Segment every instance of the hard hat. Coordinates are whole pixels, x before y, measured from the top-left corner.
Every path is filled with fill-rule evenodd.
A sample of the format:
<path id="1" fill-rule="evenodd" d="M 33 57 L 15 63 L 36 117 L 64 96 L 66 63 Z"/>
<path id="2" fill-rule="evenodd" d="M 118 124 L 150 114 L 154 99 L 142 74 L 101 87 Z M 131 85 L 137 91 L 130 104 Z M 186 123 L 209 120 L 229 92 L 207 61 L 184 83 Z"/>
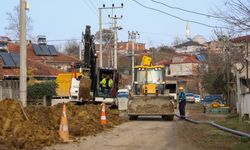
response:
<path id="1" fill-rule="evenodd" d="M 180 85 L 179 90 L 182 90 L 185 89 L 181 86 Z"/>

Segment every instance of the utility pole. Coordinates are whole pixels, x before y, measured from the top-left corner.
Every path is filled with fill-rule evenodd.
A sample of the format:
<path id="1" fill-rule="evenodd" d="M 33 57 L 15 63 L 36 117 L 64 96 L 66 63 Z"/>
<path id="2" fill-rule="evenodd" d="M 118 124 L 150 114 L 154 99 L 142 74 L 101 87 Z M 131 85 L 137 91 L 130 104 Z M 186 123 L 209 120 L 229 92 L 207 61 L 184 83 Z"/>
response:
<path id="1" fill-rule="evenodd" d="M 112 18 L 113 16 L 113 10 L 116 9 L 123 8 L 123 3 L 121 3 L 121 6 L 115 7 L 114 3 L 113 5 L 112 3 L 112 7 L 105 7 L 105 4 L 103 4 L 103 6 L 99 8 L 99 32 L 100 40 L 99 44 L 100 60 L 100 67 L 104 66 L 103 65 L 103 59 L 102 52 L 103 54 L 102 49 L 102 10 L 105 9 L 111 9 L 112 11 Z M 114 21 L 112 21 L 112 24 L 114 24 Z M 114 25 L 111 26 L 114 27 Z M 111 54 L 112 56 L 112 53 Z"/>
<path id="2" fill-rule="evenodd" d="M 128 31 L 128 34 L 129 38 L 132 42 L 132 51 L 131 58 L 132 64 L 131 62 L 132 66 L 132 86 L 134 81 L 134 75 L 135 77 L 134 72 L 134 65 L 135 67 L 134 63 L 135 65 L 134 61 L 135 63 L 134 58 L 135 54 L 134 53 L 135 49 L 136 39 L 139 38 L 139 34 L 136 30 L 136 32 L 132 31 L 133 32 Z"/>
<path id="3" fill-rule="evenodd" d="M 99 51 L 100 57 L 99 62 L 100 60 L 99 64 L 100 63 L 99 67 L 103 67 L 102 58 L 102 8 L 99 8 L 99 39 L 100 37 L 99 42 Z"/>
<path id="4" fill-rule="evenodd" d="M 82 63 L 82 42 L 79 42 L 79 59 Z M 80 73 L 82 73 L 82 67 L 80 67 Z"/>
<path id="5" fill-rule="evenodd" d="M 20 72 L 19 79 L 20 89 L 19 87 L 20 101 L 21 101 L 23 106 L 26 107 L 27 105 L 27 56 L 26 39 L 26 10 L 28 10 L 29 9 L 26 0 L 20 0 L 20 11 L 19 26 L 20 36 L 19 34 L 20 42 Z"/>
<path id="6" fill-rule="evenodd" d="M 117 25 L 117 19 L 122 19 L 123 16 L 117 17 L 116 15 L 113 17 L 110 18 L 114 20 L 112 21 L 113 23 L 112 27 L 114 31 L 114 55 L 113 53 L 114 57 L 114 60 L 113 58 L 114 62 L 114 68 L 117 69 L 117 52 L 118 54 L 117 49 L 117 43 L 118 39 L 117 36 L 118 38 L 117 34 L 117 30 L 121 30 L 122 28 L 118 26 Z"/>

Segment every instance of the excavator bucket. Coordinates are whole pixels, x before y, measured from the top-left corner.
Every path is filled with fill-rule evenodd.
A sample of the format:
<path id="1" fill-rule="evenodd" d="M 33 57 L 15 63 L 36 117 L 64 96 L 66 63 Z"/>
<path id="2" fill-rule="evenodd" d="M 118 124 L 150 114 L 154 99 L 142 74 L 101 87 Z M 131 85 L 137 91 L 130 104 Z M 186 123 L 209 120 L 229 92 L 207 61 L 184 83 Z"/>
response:
<path id="1" fill-rule="evenodd" d="M 137 118 L 137 116 L 146 116 L 144 115 L 151 116 L 157 116 L 155 115 L 161 116 L 164 118 L 162 119 L 172 120 L 174 115 L 173 113 L 174 111 L 175 106 L 174 105 L 174 98 L 171 96 L 131 96 L 128 102 L 128 114 L 131 120 L 133 120 Z"/>
<path id="2" fill-rule="evenodd" d="M 92 98 L 91 94 L 90 96 L 91 90 L 91 79 L 87 76 L 83 76 L 80 81 L 79 90 L 79 99 L 86 100 L 91 100 Z"/>

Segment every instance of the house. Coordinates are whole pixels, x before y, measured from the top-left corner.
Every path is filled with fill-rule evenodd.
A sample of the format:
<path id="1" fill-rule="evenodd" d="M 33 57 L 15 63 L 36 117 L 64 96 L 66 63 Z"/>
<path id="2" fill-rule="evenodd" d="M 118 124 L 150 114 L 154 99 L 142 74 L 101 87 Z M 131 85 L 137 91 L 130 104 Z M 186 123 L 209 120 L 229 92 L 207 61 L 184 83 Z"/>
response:
<path id="1" fill-rule="evenodd" d="M 125 42 L 121 41 L 122 42 L 118 42 L 117 45 L 118 54 L 126 54 L 130 51 L 132 50 L 132 42 L 128 41 L 129 42 Z M 146 48 L 145 47 L 145 43 L 137 43 L 139 42 L 135 43 L 135 53 L 142 53 L 144 52 Z M 109 50 L 114 49 L 113 47 L 115 46 L 112 44 L 103 44 L 103 52 Z M 96 44 L 96 51 L 99 52 L 99 44 Z"/>
<path id="2" fill-rule="evenodd" d="M 201 60 L 197 59 L 201 57 L 201 56 L 198 57 L 194 55 L 190 55 L 177 53 L 176 54 L 172 59 L 171 61 L 165 60 L 159 62 L 156 64 L 163 65 L 164 65 L 166 70 L 166 78 L 168 82 L 175 82 L 184 86 L 185 86 L 187 91 L 197 93 L 201 93 L 201 79 L 200 75 L 201 75 L 199 68 L 200 70 L 200 65 L 202 65 L 203 64 Z"/>
<path id="3" fill-rule="evenodd" d="M 174 49 L 175 47 L 177 53 L 192 54 L 198 54 L 200 53 L 205 49 L 206 45 L 205 46 L 206 41 L 204 37 L 200 35 L 196 35 L 193 39 L 189 39 L 189 40 L 185 42 L 174 46 Z"/>
<path id="4" fill-rule="evenodd" d="M 102 52 L 103 60 L 106 60 L 104 61 L 103 62 L 103 66 L 108 67 L 112 66 L 113 62 L 112 58 L 114 51 L 114 45 L 112 44 L 103 44 L 102 48 Z M 117 45 L 118 59 L 120 56 L 124 56 L 131 57 L 132 47 L 132 42 L 126 42 L 120 41 L 122 42 L 118 42 Z M 146 49 L 145 47 L 145 43 L 136 43 L 135 46 L 135 55 L 144 53 Z M 95 46 L 98 56 L 100 55 L 99 52 L 99 44 L 96 44 Z M 97 57 L 97 62 L 99 65 L 99 57 Z"/>
<path id="5" fill-rule="evenodd" d="M 80 61 L 79 60 L 65 55 L 60 53 L 56 51 L 55 47 L 52 45 L 47 45 L 46 40 L 43 39 L 43 43 L 36 43 L 38 44 L 31 43 L 27 43 L 27 68 L 28 78 L 34 78 L 38 80 L 45 80 L 56 79 L 58 73 L 67 71 L 71 66 L 72 63 Z M 20 48 L 19 43 L 12 42 L 9 38 L 5 37 L 0 37 L 0 100 L 7 97 L 14 98 L 18 98 L 19 94 L 19 82 L 20 52 Z"/>
<path id="6" fill-rule="evenodd" d="M 68 71 L 72 64 L 73 63 L 79 62 L 79 59 L 63 54 L 59 52 L 55 49 L 54 45 L 48 45 L 45 38 L 42 43 L 40 38 L 39 40 L 39 37 L 37 43 L 28 43 L 27 46 L 27 59 L 42 63 L 42 64 L 46 64 L 56 69 L 58 69 L 64 72 Z M 14 53 L 19 54 L 20 50 L 19 44 L 17 43 L 8 42 L 8 51 Z"/>
<path id="7" fill-rule="evenodd" d="M 197 69 L 200 62 L 195 56 L 183 55 L 178 55 L 180 56 L 173 57 L 172 62 L 170 65 L 170 76 L 196 76 L 197 74 Z"/>
<path id="8" fill-rule="evenodd" d="M 241 47 L 243 51 L 242 52 L 244 56 L 245 62 L 244 67 L 240 74 L 241 77 L 245 79 L 249 79 L 250 77 L 250 56 L 249 52 L 250 42 L 250 35 L 245 35 L 247 36 L 243 36 L 232 39 L 231 41 L 238 46 L 240 46 Z M 249 87 L 250 89 L 250 84 Z"/>
<path id="9" fill-rule="evenodd" d="M 244 55 L 242 59 L 246 60 L 245 61 L 245 63 L 241 64 L 243 63 L 234 64 L 234 68 L 230 69 L 234 72 L 236 79 L 235 89 L 236 90 L 232 91 L 231 97 L 233 100 L 236 99 L 234 102 L 235 102 L 237 112 L 238 112 L 241 119 L 249 119 L 250 113 L 250 78 L 249 80 L 250 72 L 249 63 L 250 59 L 249 54 L 250 39 L 250 35 L 245 35 L 247 36 L 243 36 L 232 39 L 231 41 L 238 46 L 240 46 L 243 54 Z"/>

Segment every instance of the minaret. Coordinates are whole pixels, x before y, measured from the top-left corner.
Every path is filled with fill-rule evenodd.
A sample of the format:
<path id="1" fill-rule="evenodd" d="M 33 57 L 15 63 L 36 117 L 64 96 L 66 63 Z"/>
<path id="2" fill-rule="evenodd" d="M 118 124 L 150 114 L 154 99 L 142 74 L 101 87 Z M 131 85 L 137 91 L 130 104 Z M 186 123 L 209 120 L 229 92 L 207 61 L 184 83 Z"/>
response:
<path id="1" fill-rule="evenodd" d="M 186 40 L 187 42 L 190 38 L 190 29 L 189 22 L 187 22 L 186 27 L 186 32 L 185 37 L 186 35 Z"/>

